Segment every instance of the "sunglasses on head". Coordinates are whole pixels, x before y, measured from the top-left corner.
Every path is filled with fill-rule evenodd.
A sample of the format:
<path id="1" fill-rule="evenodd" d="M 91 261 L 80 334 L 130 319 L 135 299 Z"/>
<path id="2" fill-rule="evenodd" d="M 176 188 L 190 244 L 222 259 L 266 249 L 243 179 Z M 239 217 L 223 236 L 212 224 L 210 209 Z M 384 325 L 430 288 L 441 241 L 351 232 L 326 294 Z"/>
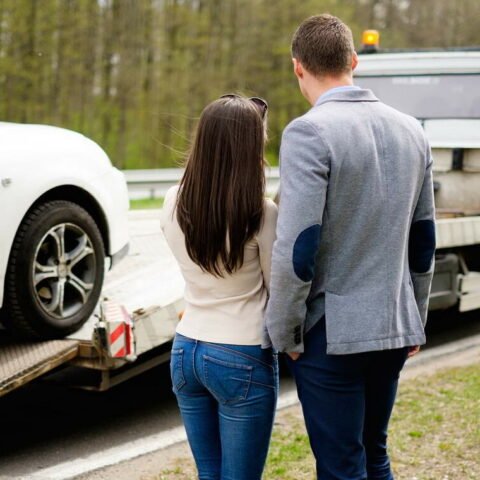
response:
<path id="1" fill-rule="evenodd" d="M 261 114 L 262 118 L 264 118 L 266 113 L 268 109 L 268 105 L 267 101 L 259 97 L 251 97 L 247 99 L 249 100 L 255 104 L 255 105 L 259 110 Z M 219 97 L 221 98 L 244 98 L 237 94 L 225 94 L 221 96 Z"/>

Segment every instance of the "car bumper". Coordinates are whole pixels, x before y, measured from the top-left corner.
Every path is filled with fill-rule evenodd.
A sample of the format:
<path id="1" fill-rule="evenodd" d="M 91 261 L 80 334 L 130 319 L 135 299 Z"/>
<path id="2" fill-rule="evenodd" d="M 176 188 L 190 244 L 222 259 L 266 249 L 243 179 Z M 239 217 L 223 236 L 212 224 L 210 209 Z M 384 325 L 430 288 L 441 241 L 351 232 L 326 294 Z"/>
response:
<path id="1" fill-rule="evenodd" d="M 114 268 L 128 253 L 129 251 L 130 245 L 131 244 L 127 243 L 118 251 L 111 255 L 111 260 L 110 269 Z"/>

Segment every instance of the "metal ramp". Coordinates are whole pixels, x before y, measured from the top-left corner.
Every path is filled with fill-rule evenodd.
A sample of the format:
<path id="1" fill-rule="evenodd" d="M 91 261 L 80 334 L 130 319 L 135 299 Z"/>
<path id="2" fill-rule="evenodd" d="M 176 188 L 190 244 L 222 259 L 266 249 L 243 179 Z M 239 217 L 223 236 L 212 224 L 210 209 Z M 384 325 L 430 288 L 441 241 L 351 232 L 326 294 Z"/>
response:
<path id="1" fill-rule="evenodd" d="M 24 342 L 18 341 L 12 342 L 11 338 L 6 332 L 0 331 L 0 396 L 2 396 L 64 363 L 73 358 L 77 355 L 80 341 L 76 340 L 53 340 L 37 342 Z"/>

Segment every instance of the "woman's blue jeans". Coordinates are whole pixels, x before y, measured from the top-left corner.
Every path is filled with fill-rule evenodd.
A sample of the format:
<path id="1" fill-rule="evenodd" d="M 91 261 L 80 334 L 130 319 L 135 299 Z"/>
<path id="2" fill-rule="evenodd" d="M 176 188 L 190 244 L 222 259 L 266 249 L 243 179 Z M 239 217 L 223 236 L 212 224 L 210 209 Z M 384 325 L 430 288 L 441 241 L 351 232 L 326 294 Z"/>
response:
<path id="1" fill-rule="evenodd" d="M 278 391 L 278 359 L 272 349 L 263 349 L 259 346 L 246 346 L 212 343 L 196 340 L 177 334 L 173 343 L 170 367 L 173 387 L 196 464 L 200 480 L 260 480 L 265 464 L 273 424 Z"/>

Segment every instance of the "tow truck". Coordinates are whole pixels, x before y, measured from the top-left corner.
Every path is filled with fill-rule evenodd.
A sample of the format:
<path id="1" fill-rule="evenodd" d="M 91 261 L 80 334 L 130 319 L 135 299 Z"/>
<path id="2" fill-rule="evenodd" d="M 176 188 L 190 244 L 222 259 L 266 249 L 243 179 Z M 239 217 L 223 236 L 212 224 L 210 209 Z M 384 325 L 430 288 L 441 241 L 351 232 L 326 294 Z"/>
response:
<path id="1" fill-rule="evenodd" d="M 454 307 L 463 312 L 480 308 L 480 47 L 427 50 L 382 50 L 379 45 L 379 31 L 369 30 L 363 33 L 363 48 L 359 55 L 359 64 L 354 73 L 354 83 L 362 87 L 371 89 L 381 101 L 417 118 L 422 125 L 432 148 L 436 213 L 437 247 L 435 261 L 435 271 L 431 290 L 429 310 L 440 310 Z"/>

